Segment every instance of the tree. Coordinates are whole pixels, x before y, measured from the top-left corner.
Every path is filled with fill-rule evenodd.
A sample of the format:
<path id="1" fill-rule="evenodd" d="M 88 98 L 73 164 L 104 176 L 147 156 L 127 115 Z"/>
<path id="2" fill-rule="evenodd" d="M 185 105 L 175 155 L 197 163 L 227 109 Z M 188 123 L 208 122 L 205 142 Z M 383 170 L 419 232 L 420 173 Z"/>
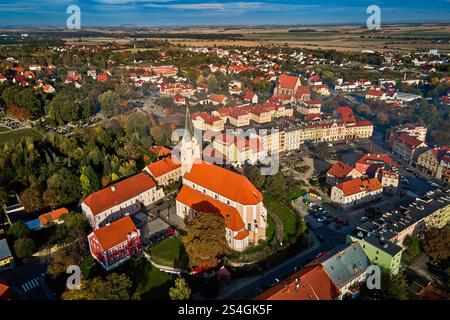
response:
<path id="1" fill-rule="evenodd" d="M 401 273 L 394 275 L 388 271 L 382 271 L 380 289 L 374 290 L 369 290 L 364 285 L 364 292 L 370 297 L 375 299 L 386 300 L 405 300 L 409 299 L 409 294 L 408 285 L 405 277 L 403 273 Z"/>
<path id="2" fill-rule="evenodd" d="M 414 236 L 407 236 L 404 241 L 404 245 L 406 246 L 406 251 L 410 257 L 416 257 L 420 256 L 421 252 L 420 241 L 418 237 Z"/>
<path id="3" fill-rule="evenodd" d="M 63 94 L 59 94 L 54 97 L 49 106 L 48 116 L 50 120 L 57 124 L 62 125 L 68 122 L 78 120 L 78 104 L 74 100 L 67 96 Z"/>
<path id="4" fill-rule="evenodd" d="M 56 252 L 51 256 L 51 260 L 49 265 L 47 269 L 47 273 L 54 279 L 62 273 L 65 273 L 67 269 L 70 265 L 77 265 L 77 261 L 72 256 L 68 255 L 68 252 L 64 249 L 60 249 L 60 250 Z"/>
<path id="5" fill-rule="evenodd" d="M 190 259 L 195 265 L 206 265 L 210 266 L 215 264 L 220 256 L 225 254 L 228 250 L 225 234 L 226 230 L 224 220 L 219 214 L 218 209 L 214 208 L 209 202 L 202 202 L 193 206 L 193 208 L 198 214 L 187 224 L 186 235 L 181 238 Z"/>
<path id="6" fill-rule="evenodd" d="M 399 273 L 394 275 L 388 272 L 383 272 L 381 279 L 381 284 L 380 295 L 383 300 L 407 300 L 409 296 L 408 285 L 405 277 L 403 273 Z"/>
<path id="7" fill-rule="evenodd" d="M 30 231 L 27 225 L 21 220 L 19 220 L 11 225 L 7 233 L 9 237 L 10 235 L 14 240 L 20 239 L 26 237 L 30 232 Z"/>
<path id="8" fill-rule="evenodd" d="M 81 290 L 68 290 L 63 293 L 62 299 L 67 300 L 129 300 L 133 298 L 131 291 L 132 287 L 132 281 L 124 274 L 111 273 L 103 279 L 99 277 L 92 279 L 84 279 L 81 283 Z"/>
<path id="9" fill-rule="evenodd" d="M 38 185 L 34 183 L 29 187 L 22 192 L 19 196 L 20 200 L 26 211 L 31 212 L 39 210 L 42 208 L 42 198 L 41 191 L 39 185 Z"/>
<path id="10" fill-rule="evenodd" d="M 267 192 L 276 198 L 281 200 L 286 198 L 287 193 L 286 190 L 286 186 L 284 178 L 281 172 L 279 172 L 274 175 L 270 176 L 266 181 L 265 188 Z"/>
<path id="11" fill-rule="evenodd" d="M 176 279 L 174 287 L 170 288 L 169 293 L 171 300 L 187 300 L 189 299 L 191 294 L 191 290 L 188 285 L 185 279 L 181 277 L 180 277 Z"/>
<path id="12" fill-rule="evenodd" d="M 119 95 L 113 91 L 109 90 L 98 96 L 98 100 L 100 104 L 102 114 L 103 114 L 108 117 L 111 117 L 118 114 L 120 110 L 119 109 Z"/>
<path id="13" fill-rule="evenodd" d="M 92 167 L 88 165 L 89 166 L 83 166 L 81 169 L 80 183 L 82 190 L 82 194 L 83 198 L 85 198 L 91 194 L 99 190 L 100 188 L 100 182 L 95 172 L 92 168 Z"/>
<path id="14" fill-rule="evenodd" d="M 22 258 L 26 258 L 31 257 L 35 249 L 35 245 L 32 239 L 27 237 L 19 239 L 14 242 L 14 249 L 17 256 L 22 259 Z"/>
<path id="15" fill-rule="evenodd" d="M 428 230 L 425 234 L 423 242 L 424 251 L 425 251 L 427 255 L 436 260 L 442 260 L 446 259 L 450 257 L 450 226 L 448 225 L 443 228 L 432 228 Z"/>
<path id="16" fill-rule="evenodd" d="M 47 189 L 43 194 L 43 199 L 44 205 L 53 209 L 57 207 L 59 203 L 59 192 L 57 189 L 51 188 L 49 189 Z"/>
<path id="17" fill-rule="evenodd" d="M 249 180 L 254 184 L 256 188 L 261 190 L 264 186 L 265 180 L 265 176 L 262 175 L 259 168 L 254 166 L 251 166 L 249 169 Z"/>

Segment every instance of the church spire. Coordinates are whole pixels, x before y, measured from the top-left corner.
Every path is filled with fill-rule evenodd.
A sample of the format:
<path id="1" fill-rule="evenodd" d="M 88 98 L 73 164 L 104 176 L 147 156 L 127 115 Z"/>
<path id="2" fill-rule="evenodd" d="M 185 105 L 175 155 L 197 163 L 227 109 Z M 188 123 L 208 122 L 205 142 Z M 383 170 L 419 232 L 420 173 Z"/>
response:
<path id="1" fill-rule="evenodd" d="M 187 107 L 186 105 L 186 115 L 185 126 L 185 130 L 183 138 L 185 140 L 190 139 L 188 140 L 192 140 L 194 137 L 194 130 L 191 116 L 188 105 Z"/>

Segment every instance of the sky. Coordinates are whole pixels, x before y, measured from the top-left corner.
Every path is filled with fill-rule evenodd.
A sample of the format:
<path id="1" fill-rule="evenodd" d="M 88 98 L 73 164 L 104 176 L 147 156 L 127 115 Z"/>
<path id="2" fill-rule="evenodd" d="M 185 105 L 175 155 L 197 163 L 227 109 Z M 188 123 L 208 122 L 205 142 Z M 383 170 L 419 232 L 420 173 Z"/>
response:
<path id="1" fill-rule="evenodd" d="M 381 9 L 381 23 L 402 22 L 417 22 L 450 21 L 450 0 L 320 0 L 288 0 L 284 1 L 266 0 L 217 0 L 213 1 L 205 0 L 25 0 L 0 0 L 0 26 L 10 26 L 14 25 L 40 27 L 53 26 L 65 26 L 69 16 L 66 12 L 67 7 L 72 4 L 79 5 L 81 12 L 81 27 L 86 26 L 200 26 L 227 25 L 300 25 L 323 24 L 341 24 L 350 23 L 365 24 L 369 16 L 366 12 L 368 5 L 378 5 Z"/>

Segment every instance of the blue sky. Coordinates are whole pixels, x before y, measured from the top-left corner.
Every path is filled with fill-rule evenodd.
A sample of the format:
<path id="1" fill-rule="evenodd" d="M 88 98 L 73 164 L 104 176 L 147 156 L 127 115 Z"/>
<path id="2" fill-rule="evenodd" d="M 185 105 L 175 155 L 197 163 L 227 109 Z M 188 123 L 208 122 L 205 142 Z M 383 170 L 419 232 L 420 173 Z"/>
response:
<path id="1" fill-rule="evenodd" d="M 64 26 L 67 18 L 66 9 L 70 4 L 76 4 L 80 7 L 82 15 L 81 20 L 82 26 L 119 26 L 129 24 L 139 26 L 176 26 L 199 25 L 229 25 L 292 24 L 320 24 L 353 23 L 365 24 L 367 18 L 366 9 L 371 4 L 379 5 L 382 11 L 382 23 L 395 22 L 409 22 L 450 21 L 450 0 L 339 0 L 289 0 L 285 1 L 263 0 L 219 0 L 213 1 L 203 0 L 49 0 L 0 0 L 0 26 L 11 25 L 42 26 Z"/>

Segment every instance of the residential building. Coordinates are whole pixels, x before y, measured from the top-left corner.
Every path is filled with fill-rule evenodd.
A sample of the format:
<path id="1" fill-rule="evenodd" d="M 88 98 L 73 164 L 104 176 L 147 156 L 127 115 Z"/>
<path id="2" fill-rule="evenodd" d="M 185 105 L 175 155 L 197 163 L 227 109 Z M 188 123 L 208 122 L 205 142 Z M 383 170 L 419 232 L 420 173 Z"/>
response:
<path id="1" fill-rule="evenodd" d="M 325 300 L 336 300 L 341 294 L 320 264 L 319 265 L 307 266 L 279 283 L 279 284 L 269 289 L 255 298 L 255 300 Z"/>
<path id="2" fill-rule="evenodd" d="M 327 184 L 331 186 L 334 186 L 343 182 L 349 180 L 355 179 L 361 177 L 362 175 L 359 171 L 352 167 L 344 163 L 338 161 L 327 171 L 326 180 Z"/>
<path id="3" fill-rule="evenodd" d="M 90 234 L 88 236 L 88 241 L 91 254 L 102 266 L 102 267 L 108 271 L 118 266 L 131 258 L 134 254 L 138 253 L 141 247 L 140 236 L 140 232 L 129 216 L 125 216 L 105 226 L 95 230 Z"/>
<path id="4" fill-rule="evenodd" d="M 393 146 L 392 150 L 394 154 L 395 154 L 404 160 L 411 164 L 417 161 L 418 156 L 422 153 L 426 151 L 428 148 L 427 144 L 413 136 L 403 133 L 395 140 Z"/>
<path id="5" fill-rule="evenodd" d="M 333 187 L 331 191 L 331 200 L 335 203 L 340 206 L 344 209 L 363 204 L 380 198 L 382 194 L 383 188 L 380 182 L 377 178 L 367 179 L 357 178 L 349 181 L 345 181 Z"/>
<path id="6" fill-rule="evenodd" d="M 404 248 L 404 241 L 407 236 L 412 236 L 423 237 L 425 231 L 430 227 L 441 228 L 446 226 L 450 221 L 450 203 L 449 190 L 437 190 L 428 192 L 425 196 L 418 196 L 408 205 L 401 206 L 396 210 L 386 212 L 378 219 L 367 222 L 359 226 L 346 238 L 348 242 L 359 241 L 372 263 L 389 270 L 394 273 L 398 273 L 400 265 L 401 255 Z"/>
<path id="7" fill-rule="evenodd" d="M 444 172 L 443 167 L 445 167 L 445 160 L 450 154 L 450 145 L 445 147 L 440 147 L 429 150 L 419 155 L 417 162 L 417 167 L 422 171 L 431 176 L 442 180 L 442 172 Z"/>
<path id="8" fill-rule="evenodd" d="M 140 211 L 143 206 L 148 206 L 156 202 L 164 197 L 164 193 L 162 189 L 158 189 L 153 179 L 145 173 L 140 173 L 136 175 L 114 184 L 90 195 L 81 203 L 82 210 L 85 215 L 92 228 L 96 229 L 122 217 L 128 214 L 134 214 Z"/>
<path id="9" fill-rule="evenodd" d="M 14 267 L 14 259 L 11 252 L 6 239 L 0 239 L 0 272 Z"/>
<path id="10" fill-rule="evenodd" d="M 390 148 L 392 149 L 394 143 L 397 139 L 398 137 L 404 133 L 414 137 L 423 142 L 427 141 L 426 140 L 427 133 L 428 129 L 427 128 L 423 126 L 419 126 L 412 124 L 408 124 L 399 126 L 396 127 L 388 130 L 386 136 L 386 145 Z"/>
<path id="11" fill-rule="evenodd" d="M 208 113 L 204 112 L 199 112 L 201 113 L 196 113 L 192 114 L 192 118 L 194 126 L 194 127 L 204 131 L 210 130 L 218 132 L 224 130 L 224 120 L 218 116 L 210 115 Z"/>
<path id="12" fill-rule="evenodd" d="M 375 177 L 379 179 L 383 188 L 384 192 L 395 194 L 398 188 L 400 178 L 398 168 L 398 163 L 387 154 L 372 154 L 368 153 L 370 154 L 366 154 L 362 157 L 356 162 L 355 167 L 361 174 L 365 175 L 370 178 L 374 178 Z"/>
<path id="13" fill-rule="evenodd" d="M 321 104 L 320 100 L 306 100 L 308 101 L 304 101 L 297 106 L 297 108 L 298 112 L 304 115 L 316 114 L 320 114 L 321 112 Z"/>
<path id="14" fill-rule="evenodd" d="M 47 213 L 40 215 L 38 219 L 42 228 L 51 224 L 60 224 L 63 222 L 61 218 L 66 215 L 70 213 L 69 212 L 67 208 L 58 208 L 60 209 L 53 210 Z"/>
<path id="15" fill-rule="evenodd" d="M 166 186 L 176 181 L 180 178 L 182 174 L 181 165 L 178 161 L 174 161 L 171 157 L 168 157 L 152 163 L 146 166 L 143 171 L 151 176 L 156 181 L 158 186 Z"/>
<path id="16" fill-rule="evenodd" d="M 371 266 L 371 262 L 361 246 L 358 242 L 353 242 L 342 245 L 325 254 L 309 264 L 312 265 L 316 265 L 320 264 L 340 293 L 337 299 L 349 298 L 353 298 L 358 295 L 360 285 L 365 282 L 369 274 L 369 267 Z"/>

